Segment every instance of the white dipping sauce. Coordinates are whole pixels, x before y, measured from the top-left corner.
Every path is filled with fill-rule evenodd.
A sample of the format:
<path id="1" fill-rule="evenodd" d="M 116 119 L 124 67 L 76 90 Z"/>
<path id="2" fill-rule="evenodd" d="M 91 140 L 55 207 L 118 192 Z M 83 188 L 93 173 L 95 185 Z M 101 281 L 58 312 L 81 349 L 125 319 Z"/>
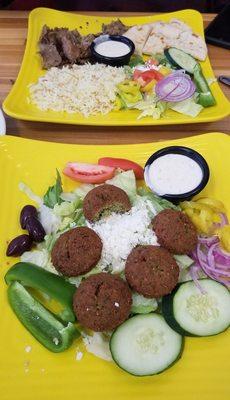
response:
<path id="1" fill-rule="evenodd" d="M 95 50 L 97 53 L 103 56 L 110 57 L 118 57 L 123 56 L 129 53 L 130 51 L 130 47 L 126 44 L 120 41 L 112 40 L 106 40 L 96 45 Z"/>
<path id="2" fill-rule="evenodd" d="M 146 181 L 153 191 L 160 195 L 171 194 L 179 195 L 180 194 L 186 193 L 196 188 L 200 183 L 203 177 L 203 172 L 201 168 L 198 163 L 189 157 L 179 154 L 175 154 L 171 153 L 158 157 L 150 166 L 146 167 L 145 175 Z"/>

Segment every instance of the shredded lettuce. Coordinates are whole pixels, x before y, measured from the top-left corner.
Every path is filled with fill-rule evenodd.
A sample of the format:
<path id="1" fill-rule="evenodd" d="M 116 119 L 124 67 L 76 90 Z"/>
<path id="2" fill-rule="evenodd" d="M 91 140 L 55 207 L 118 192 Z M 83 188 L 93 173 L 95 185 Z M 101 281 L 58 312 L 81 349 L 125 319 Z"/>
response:
<path id="1" fill-rule="evenodd" d="M 182 269 L 180 272 L 179 278 L 178 282 L 180 283 L 190 281 L 192 280 L 192 278 L 190 274 L 190 268 L 185 268 L 187 269 Z M 198 277 L 196 278 L 200 279 L 207 278 L 207 276 L 203 271 L 201 268 L 198 272 Z"/>
<path id="2" fill-rule="evenodd" d="M 68 202 L 72 202 L 78 197 L 79 197 L 78 195 L 73 192 L 62 192 L 60 196 L 63 201 Z"/>
<path id="3" fill-rule="evenodd" d="M 78 196 L 79 197 L 81 198 L 79 199 L 84 199 L 84 198 L 88 192 L 94 188 L 96 186 L 92 184 L 82 184 L 81 186 L 77 187 L 78 188 L 74 190 L 74 194 Z"/>
<path id="4" fill-rule="evenodd" d="M 152 298 L 146 298 L 143 296 L 137 293 L 133 293 L 132 296 L 132 303 L 131 312 L 135 314 L 144 314 L 149 313 L 156 310 L 158 306 L 156 299 Z"/>
<path id="5" fill-rule="evenodd" d="M 165 209 L 170 208 L 177 210 L 180 210 L 180 207 L 175 205 L 167 200 L 163 198 L 158 196 L 152 192 L 143 187 L 139 187 L 141 188 L 138 188 L 138 194 L 149 200 L 152 204 L 157 213 Z"/>
<path id="6" fill-rule="evenodd" d="M 193 259 L 186 255 L 174 255 L 174 257 L 181 270 L 189 268 L 194 262 Z"/>
<path id="7" fill-rule="evenodd" d="M 56 241 L 60 235 L 56 233 L 52 233 L 50 234 L 45 236 L 45 246 L 46 250 L 50 253 L 51 252 L 54 245 Z"/>
<path id="8" fill-rule="evenodd" d="M 131 203 L 133 203 L 136 197 L 137 193 L 136 183 L 136 179 L 133 170 L 128 170 L 130 171 L 125 171 L 118 174 L 111 179 L 107 181 L 106 182 L 106 183 L 114 185 L 122 189 L 126 192 L 130 199 Z"/>
<path id="9" fill-rule="evenodd" d="M 49 234 L 57 231 L 59 226 L 61 222 L 61 217 L 56 215 L 52 209 L 43 204 L 39 207 L 38 212 L 39 210 L 39 219 L 45 230 L 46 234 Z"/>
<path id="10" fill-rule="evenodd" d="M 149 95 L 143 100 L 139 102 L 135 105 L 135 108 L 142 111 L 142 112 L 138 117 L 137 119 L 140 119 L 144 117 L 149 116 L 153 118 L 154 119 L 159 119 L 164 112 L 166 111 L 167 107 L 167 103 L 163 101 L 157 101 L 156 96 L 154 95 Z"/>
<path id="11" fill-rule="evenodd" d="M 201 112 L 203 108 L 204 107 L 197 103 L 194 97 L 175 103 L 168 103 L 169 108 L 177 112 L 188 116 L 195 117 Z"/>
<path id="12" fill-rule="evenodd" d="M 22 182 L 20 182 L 18 186 L 20 191 L 21 191 L 27 195 L 29 199 L 30 198 L 33 201 L 39 205 L 41 205 L 43 203 L 42 198 L 36 195 L 27 185 Z"/>

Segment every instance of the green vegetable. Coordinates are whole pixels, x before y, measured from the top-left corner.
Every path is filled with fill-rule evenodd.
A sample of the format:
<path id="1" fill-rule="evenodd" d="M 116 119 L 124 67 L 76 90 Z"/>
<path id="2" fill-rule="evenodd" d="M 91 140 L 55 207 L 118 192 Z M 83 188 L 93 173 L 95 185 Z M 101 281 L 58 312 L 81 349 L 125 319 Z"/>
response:
<path id="1" fill-rule="evenodd" d="M 165 319 L 169 326 L 177 332 L 186 336 L 208 336 L 215 335 L 227 329 L 230 324 L 230 294 L 227 288 L 223 285 L 211 279 L 202 279 L 198 281 L 203 292 L 198 288 L 193 281 L 186 282 L 179 285 L 169 294 L 162 297 L 162 312 Z"/>
<path id="2" fill-rule="evenodd" d="M 167 67 L 167 68 L 172 69 L 174 68 L 165 55 L 161 53 L 158 53 L 153 55 L 153 58 L 159 62 L 159 64 L 160 64 Z"/>
<path id="3" fill-rule="evenodd" d="M 47 295 L 52 299 L 58 301 L 63 308 L 63 310 L 57 316 L 64 321 L 68 321 L 75 322 L 75 315 L 73 311 L 72 304 L 72 299 L 76 289 L 76 287 L 68 282 L 62 277 L 54 274 L 43 269 L 42 268 L 30 263 L 19 262 L 9 269 L 5 276 L 5 280 L 8 285 L 15 281 L 19 282 L 24 286 L 39 290 Z"/>
<path id="4" fill-rule="evenodd" d="M 192 260 L 189 256 L 185 255 L 174 255 L 174 257 L 179 266 L 182 271 L 182 269 L 186 269 L 188 268 L 194 263 L 193 258 Z"/>
<path id="5" fill-rule="evenodd" d="M 54 208 L 55 204 L 61 204 L 63 201 L 60 196 L 61 196 L 62 190 L 62 185 L 61 178 L 60 174 L 58 170 L 56 170 L 57 174 L 56 182 L 54 186 L 49 187 L 43 199 L 45 205 L 50 208 Z"/>
<path id="6" fill-rule="evenodd" d="M 126 80 L 117 85 L 119 97 L 122 101 L 122 105 L 124 103 L 127 108 L 134 107 L 137 102 L 141 100 L 142 100 L 142 95 L 140 91 L 140 87 L 138 83 L 134 81 L 130 80 Z"/>
<path id="7" fill-rule="evenodd" d="M 79 337 L 80 333 L 70 321 L 66 326 L 61 322 L 50 312 L 42 305 L 30 295 L 30 294 L 19 282 L 15 281 L 8 286 L 8 300 L 13 310 L 21 322 L 32 334 L 36 339 L 48 349 L 53 352 L 61 352 L 70 347 L 74 338 Z"/>
<path id="8" fill-rule="evenodd" d="M 122 189 L 126 192 L 129 197 L 132 204 L 136 197 L 137 193 L 136 183 L 136 179 L 133 170 L 129 170 L 118 174 L 113 178 L 112 179 L 107 181 L 107 183 L 114 185 Z"/>
<path id="9" fill-rule="evenodd" d="M 137 66 L 137 65 L 141 65 L 145 64 L 144 60 L 143 59 L 140 55 L 136 55 L 132 56 L 129 63 L 129 67 L 133 68 Z"/>
<path id="10" fill-rule="evenodd" d="M 173 66 L 178 69 L 183 69 L 187 72 L 191 74 L 193 74 L 194 69 L 198 64 L 198 62 L 189 54 L 181 50 L 174 47 L 169 48 L 164 50 L 164 55 Z"/>
<path id="11" fill-rule="evenodd" d="M 203 107 L 201 104 L 197 104 L 197 103 L 193 97 L 176 103 L 169 103 L 169 108 L 184 115 L 187 115 L 193 117 L 193 118 L 197 116 L 202 111 Z"/>
<path id="12" fill-rule="evenodd" d="M 136 314 L 146 314 L 148 313 L 156 310 L 158 306 L 156 299 L 152 298 L 147 298 L 137 293 L 133 293 L 132 298 L 132 302 L 131 313 Z"/>
<path id="13" fill-rule="evenodd" d="M 144 376 L 158 374 L 169 368 L 181 357 L 183 349 L 183 337 L 171 329 L 160 314 L 153 313 L 137 315 L 130 318 L 117 327 L 110 338 L 110 349 L 113 359 L 118 366 L 133 375 L 140 376 Z"/>
<path id="14" fill-rule="evenodd" d="M 139 102 L 135 105 L 135 108 L 142 111 L 142 113 L 138 116 L 137 120 L 147 116 L 150 116 L 155 119 L 159 119 L 163 113 L 167 108 L 167 103 L 163 101 L 157 101 L 156 96 L 154 95 L 149 95 L 143 100 Z"/>
<path id="15" fill-rule="evenodd" d="M 216 104 L 216 101 L 211 91 L 207 81 L 202 72 L 201 68 L 199 64 L 197 64 L 197 65 L 194 69 L 193 75 L 194 79 L 194 83 L 196 84 L 197 89 L 199 93 L 198 103 L 202 105 L 203 107 L 207 107 L 212 106 Z"/>
<path id="16" fill-rule="evenodd" d="M 140 187 L 139 189 L 138 187 L 138 194 L 148 199 L 153 205 L 153 206 L 157 212 L 159 212 L 165 209 L 169 208 L 177 210 L 180 210 L 180 207 L 175 205 L 167 200 L 163 198 L 156 195 L 145 188 L 144 187 Z"/>

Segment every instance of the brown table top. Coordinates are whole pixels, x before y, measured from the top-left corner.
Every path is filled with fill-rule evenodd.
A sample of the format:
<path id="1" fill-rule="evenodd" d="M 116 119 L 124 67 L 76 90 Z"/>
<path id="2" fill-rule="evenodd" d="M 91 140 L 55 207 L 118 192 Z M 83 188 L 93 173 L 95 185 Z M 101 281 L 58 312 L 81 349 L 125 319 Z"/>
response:
<path id="1" fill-rule="evenodd" d="M 13 135 L 28 138 L 51 141 L 70 143 L 95 144 L 117 144 L 149 142 L 179 138 L 198 134 L 218 131 L 230 134 L 230 117 L 224 119 L 213 123 L 203 123 L 187 125 L 156 126 L 144 127 L 96 127 L 45 123 L 17 120 L 7 116 L 6 115 L 7 133 Z M 17 76 L 20 67 L 24 52 L 27 33 L 28 11 L 0 11 L 0 104 L 8 94 Z M 209 55 L 215 76 L 224 75 L 230 75 L 230 63 L 229 50 L 209 45 L 208 47 Z M 82 12 L 82 14 L 119 16 L 138 15 L 134 13 L 95 13 L 97 12 L 90 13 Z M 203 14 L 204 26 L 206 27 L 216 15 L 210 14 Z M 230 88 L 225 85 L 221 84 L 221 88 L 227 97 L 230 98 Z"/>

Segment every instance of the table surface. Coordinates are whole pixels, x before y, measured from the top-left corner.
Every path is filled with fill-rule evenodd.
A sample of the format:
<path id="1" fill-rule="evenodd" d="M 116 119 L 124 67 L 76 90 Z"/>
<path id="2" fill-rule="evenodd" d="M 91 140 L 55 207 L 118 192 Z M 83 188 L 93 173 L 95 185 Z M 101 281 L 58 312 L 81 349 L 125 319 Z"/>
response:
<path id="1" fill-rule="evenodd" d="M 218 131 L 230 134 L 230 117 L 224 119 L 213 123 L 203 123 L 187 125 L 180 125 L 140 127 L 100 127 L 69 125 L 34 122 L 18 120 L 6 116 L 7 133 L 16 136 L 41 140 L 69 143 L 96 144 L 117 144 L 149 142 L 180 138 L 205 133 Z M 0 104 L 8 94 L 18 74 L 24 52 L 27 34 L 28 12 L 24 11 L 0 11 Z M 210 45 L 208 45 L 209 55 L 215 76 L 224 75 L 230 75 L 230 63 L 229 50 L 224 49 Z M 119 16 L 138 15 L 134 13 L 119 13 L 97 12 L 89 13 L 83 12 L 80 14 Z M 203 14 L 204 28 L 212 21 L 215 16 L 214 14 Z M 230 88 L 225 85 L 221 84 L 221 87 L 226 96 L 230 99 Z M 145 12 L 140 15 L 148 15 Z"/>

